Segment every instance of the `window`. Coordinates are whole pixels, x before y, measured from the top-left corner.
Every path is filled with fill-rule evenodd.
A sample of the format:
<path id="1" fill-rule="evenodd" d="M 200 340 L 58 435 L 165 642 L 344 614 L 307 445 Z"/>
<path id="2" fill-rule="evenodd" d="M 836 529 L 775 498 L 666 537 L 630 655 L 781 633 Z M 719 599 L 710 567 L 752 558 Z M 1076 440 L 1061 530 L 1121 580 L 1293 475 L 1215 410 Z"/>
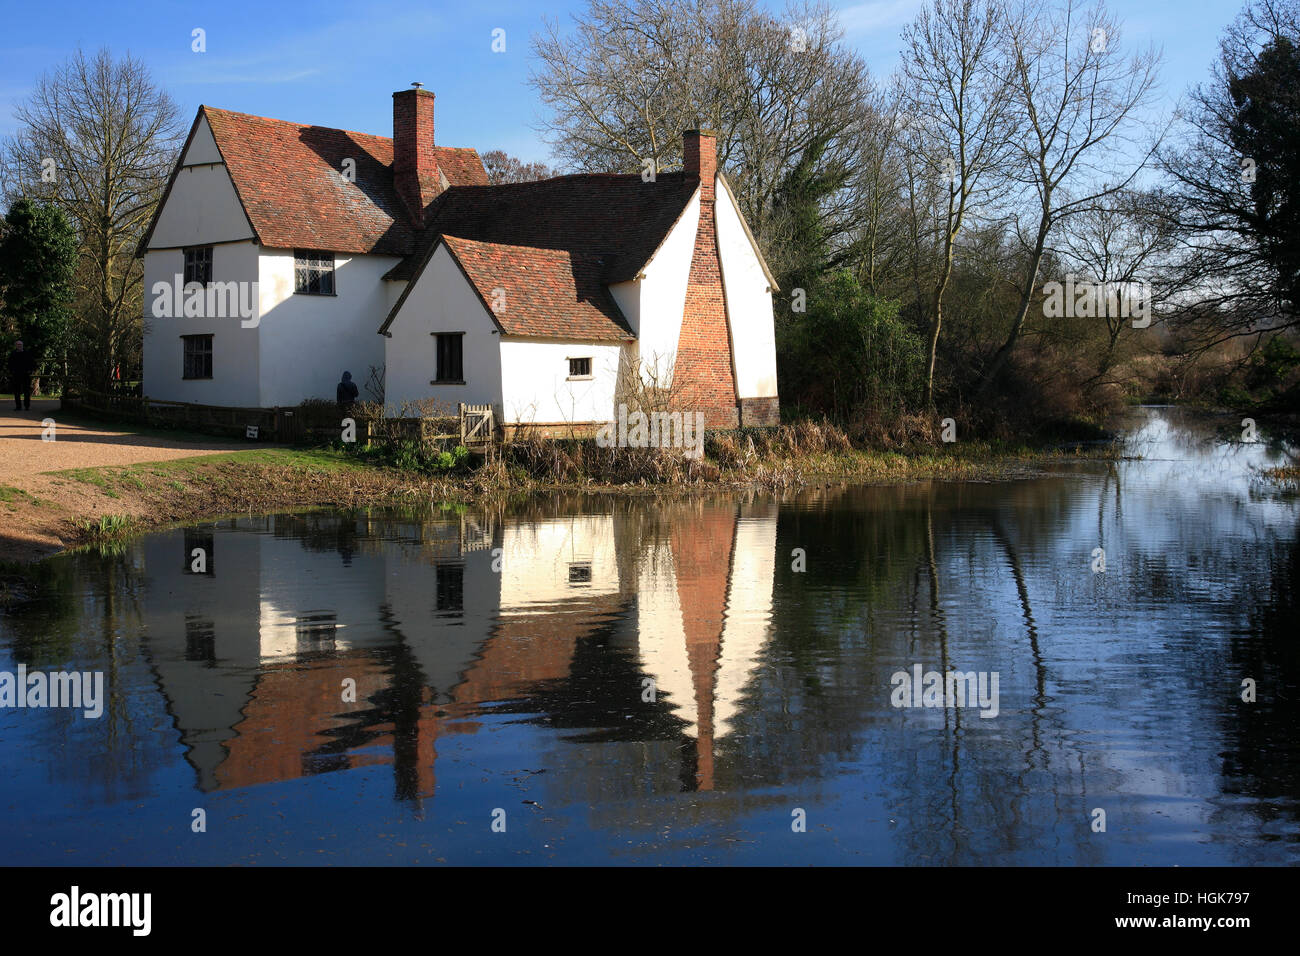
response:
<path id="1" fill-rule="evenodd" d="M 437 564 L 435 568 L 435 610 L 438 616 L 457 616 L 463 611 L 464 567 L 460 564 Z"/>
<path id="2" fill-rule="evenodd" d="M 307 652 L 315 650 L 326 650 L 331 648 L 335 639 L 337 627 L 336 613 L 329 611 L 316 611 L 298 615 L 295 622 L 297 645 L 298 652 Z"/>
<path id="3" fill-rule="evenodd" d="M 591 367 L 592 359 L 589 357 L 572 357 L 568 359 L 569 367 L 569 379 L 592 378 Z"/>
<path id="4" fill-rule="evenodd" d="M 212 246 L 188 248 L 184 250 L 184 285 L 196 282 L 205 286 L 212 281 Z"/>
<path id="5" fill-rule="evenodd" d="M 463 384 L 463 333 L 434 333 L 436 340 L 437 362 L 435 383 L 450 383 Z"/>
<path id="6" fill-rule="evenodd" d="M 590 585 L 592 581 L 592 568 L 590 562 L 573 562 L 568 565 L 568 580 L 570 585 L 575 586 L 581 586 Z"/>
<path id="7" fill-rule="evenodd" d="M 301 294 L 335 295 L 334 272 L 334 254 L 330 252 L 307 250 L 296 250 L 295 255 L 295 292 Z"/>
<path id="8" fill-rule="evenodd" d="M 183 379 L 211 379 L 213 375 L 213 334 L 189 335 L 181 336 L 183 343 Z"/>

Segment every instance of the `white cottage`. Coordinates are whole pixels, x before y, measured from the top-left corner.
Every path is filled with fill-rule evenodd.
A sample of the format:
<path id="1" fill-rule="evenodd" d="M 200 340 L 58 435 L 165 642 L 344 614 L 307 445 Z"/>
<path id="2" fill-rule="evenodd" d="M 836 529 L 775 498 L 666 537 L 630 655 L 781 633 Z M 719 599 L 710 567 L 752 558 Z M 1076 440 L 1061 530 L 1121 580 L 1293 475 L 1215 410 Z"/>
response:
<path id="1" fill-rule="evenodd" d="M 637 368 L 645 381 L 671 387 L 674 402 L 704 412 L 708 427 L 775 424 L 778 418 L 771 276 L 717 162 L 714 137 L 695 130 L 683 134 L 683 169 L 645 181 L 641 175 L 587 174 L 491 187 L 475 150 L 434 145 L 434 94 L 418 88 L 394 93 L 394 139 L 285 122 L 202 107 L 140 250 L 145 277 L 144 393 L 152 398 L 235 406 L 289 406 L 310 398 L 330 398 L 343 369 L 364 382 L 371 367 L 384 369 L 389 407 L 426 400 L 492 405 L 502 425 L 575 432 L 616 418 L 617 392 Z"/>

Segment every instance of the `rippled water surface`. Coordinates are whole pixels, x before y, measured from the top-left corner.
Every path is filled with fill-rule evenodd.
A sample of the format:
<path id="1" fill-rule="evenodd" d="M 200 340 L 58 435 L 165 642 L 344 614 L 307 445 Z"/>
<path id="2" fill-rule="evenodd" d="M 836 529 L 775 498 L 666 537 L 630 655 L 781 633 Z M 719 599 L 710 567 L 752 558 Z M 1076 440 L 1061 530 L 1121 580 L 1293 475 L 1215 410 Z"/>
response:
<path id="1" fill-rule="evenodd" d="M 48 597 L 0 616 L 0 671 L 103 671 L 106 700 L 100 719 L 65 709 L 0 709 L 0 862 L 49 864 L 724 863 L 1017 864 L 1280 864 L 1300 861 L 1300 663 L 1297 652 L 1297 502 L 1255 475 L 1285 457 L 1282 448 L 1221 441 L 1211 423 L 1167 408 L 1134 411 L 1126 442 L 1140 459 L 1078 466 L 1035 480 L 820 489 L 783 497 L 543 500 L 501 510 L 441 510 L 419 517 L 383 511 L 293 514 L 219 522 L 147 536 L 110 555 L 65 555 L 50 562 Z M 997 675 L 996 699 L 931 705 L 896 688 L 917 670 Z M 194 810 L 204 810 L 207 832 L 193 832 Z M 1255 681 L 1255 702 L 1242 701 L 1244 680 Z"/>

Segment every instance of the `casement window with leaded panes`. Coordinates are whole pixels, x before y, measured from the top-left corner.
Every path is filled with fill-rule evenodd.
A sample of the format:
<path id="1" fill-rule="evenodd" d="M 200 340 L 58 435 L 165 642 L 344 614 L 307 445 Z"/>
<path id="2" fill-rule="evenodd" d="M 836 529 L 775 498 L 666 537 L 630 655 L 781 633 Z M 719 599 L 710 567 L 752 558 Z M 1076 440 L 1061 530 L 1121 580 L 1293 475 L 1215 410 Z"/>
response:
<path id="1" fill-rule="evenodd" d="M 335 282 L 334 278 L 335 264 L 333 252 L 314 250 L 295 250 L 295 294 L 335 295 Z"/>
<path id="2" fill-rule="evenodd" d="M 197 283 L 205 286 L 212 282 L 212 255 L 213 251 L 211 246 L 185 248 L 184 253 L 184 284 Z"/>
<path id="3" fill-rule="evenodd" d="M 181 337 L 183 342 L 183 379 L 211 379 L 213 375 L 213 335 L 209 334 L 185 335 Z"/>

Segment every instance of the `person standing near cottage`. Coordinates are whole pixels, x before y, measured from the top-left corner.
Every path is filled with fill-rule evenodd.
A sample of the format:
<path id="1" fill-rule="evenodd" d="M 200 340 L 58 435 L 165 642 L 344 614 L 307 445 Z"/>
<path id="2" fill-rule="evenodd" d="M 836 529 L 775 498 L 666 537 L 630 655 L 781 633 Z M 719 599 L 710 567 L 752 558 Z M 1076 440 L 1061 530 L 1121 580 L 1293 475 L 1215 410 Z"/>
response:
<path id="1" fill-rule="evenodd" d="M 352 374 L 348 371 L 343 371 L 341 380 L 336 388 L 336 401 L 340 412 L 346 415 L 350 413 L 359 395 L 359 388 L 352 380 Z"/>
<path id="2" fill-rule="evenodd" d="M 24 343 L 19 340 L 15 342 L 14 349 L 9 356 L 8 367 L 9 377 L 14 397 L 16 411 L 30 410 L 33 376 L 35 369 L 34 355 L 24 349 Z"/>

